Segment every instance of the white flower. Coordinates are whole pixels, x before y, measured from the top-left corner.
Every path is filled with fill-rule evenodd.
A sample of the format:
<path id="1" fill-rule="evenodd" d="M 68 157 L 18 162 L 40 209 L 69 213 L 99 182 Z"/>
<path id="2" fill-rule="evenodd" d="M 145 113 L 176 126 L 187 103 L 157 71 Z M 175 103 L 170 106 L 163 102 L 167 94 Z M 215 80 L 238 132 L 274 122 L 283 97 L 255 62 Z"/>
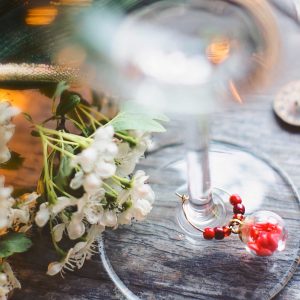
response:
<path id="1" fill-rule="evenodd" d="M 8 100 L 3 100 L 1 101 L 0 102 L 0 124 L 3 125 L 8 124 L 11 120 L 12 118 L 20 113 L 20 111 L 18 108 L 11 106 L 11 105 Z"/>
<path id="2" fill-rule="evenodd" d="M 104 178 L 108 178 L 114 175 L 116 170 L 116 167 L 114 162 L 109 162 L 102 160 L 101 162 L 101 160 L 97 162 L 95 166 L 95 171 L 97 174 L 101 174 L 101 177 Z"/>
<path id="3" fill-rule="evenodd" d="M 94 139 L 90 146 L 77 155 L 72 161 L 72 166 L 80 166 L 81 170 L 76 173 L 74 178 L 71 180 L 70 187 L 73 189 L 77 189 L 83 185 L 85 191 L 89 194 L 96 194 L 98 190 L 102 188 L 103 179 L 109 178 L 114 175 L 116 171 L 116 167 L 114 159 L 118 152 L 118 148 L 113 139 L 114 131 L 112 126 L 100 127 L 95 133 Z"/>
<path id="4" fill-rule="evenodd" d="M 47 203 L 42 203 L 39 208 L 39 210 L 36 215 L 35 220 L 36 224 L 40 227 L 41 227 L 45 226 L 48 221 L 50 217 L 50 209 L 48 207 L 48 203 L 46 202 Z"/>
<path id="5" fill-rule="evenodd" d="M 28 231 L 31 227 L 32 226 L 31 221 L 32 223 L 31 216 L 31 208 L 35 207 L 36 203 L 36 199 L 40 196 L 38 194 L 34 192 L 35 193 L 30 193 L 22 195 L 20 198 L 16 199 L 16 204 L 17 208 L 12 209 L 13 217 L 13 226 L 19 228 L 18 231 L 20 232 L 24 232 Z"/>
<path id="6" fill-rule="evenodd" d="M 101 178 L 100 178 L 94 173 L 89 173 L 91 174 L 86 174 L 88 175 L 84 177 L 83 184 L 84 189 L 87 193 L 92 194 L 96 193 L 100 188 L 102 186 L 102 182 Z"/>
<path id="7" fill-rule="evenodd" d="M 0 230 L 5 230 L 9 228 L 13 228 L 18 227 L 18 231 L 25 232 L 31 227 L 30 207 L 35 204 L 35 202 L 38 197 L 37 193 L 24 194 L 21 199 L 15 200 L 11 195 L 13 189 L 10 187 L 5 187 L 4 184 L 5 180 L 3 176 L 0 176 Z"/>
<path id="8" fill-rule="evenodd" d="M 103 208 L 101 201 L 104 197 L 105 193 L 106 192 L 102 189 L 97 192 L 97 194 L 90 195 L 86 193 L 79 201 L 78 209 L 78 211 L 79 211 L 83 212 L 84 216 L 90 224 L 98 224 L 103 214 L 104 209 Z"/>
<path id="9" fill-rule="evenodd" d="M 105 229 L 105 227 L 98 225 L 92 225 L 87 234 L 87 237 L 85 242 L 80 242 L 74 247 L 76 250 L 74 253 L 73 258 L 76 262 L 76 265 L 79 270 L 83 265 L 85 261 L 86 260 L 91 258 L 93 254 L 98 252 L 97 245 L 95 245 L 95 241 Z"/>
<path id="10" fill-rule="evenodd" d="M 117 216 L 116 212 L 112 210 L 105 210 L 104 212 L 103 210 L 101 217 L 100 215 L 99 221 L 98 223 L 103 226 L 113 227 L 117 226 L 118 223 Z"/>
<path id="11" fill-rule="evenodd" d="M 138 142 L 136 146 L 132 147 L 127 143 L 123 142 L 118 145 L 119 150 L 116 159 L 118 163 L 118 168 L 117 166 L 116 174 L 120 176 L 127 176 L 133 172 L 136 166 L 140 159 L 144 154 L 148 147 L 151 141 L 149 133 L 137 132 L 139 131 L 130 131 L 131 136 L 135 137 Z"/>
<path id="12" fill-rule="evenodd" d="M 104 226 L 113 227 L 117 226 L 117 212 L 113 210 L 105 210 L 101 201 L 105 195 L 105 189 L 100 189 L 96 194 L 92 194 L 85 193 L 82 198 L 78 199 L 77 206 L 77 212 L 73 213 L 71 220 L 68 224 L 67 227 L 68 234 L 70 239 L 77 239 L 83 235 L 85 231 L 85 226 L 83 221 L 87 220 L 89 224 L 94 225 L 99 225 Z"/>
<path id="13" fill-rule="evenodd" d="M 73 214 L 70 222 L 67 226 L 67 230 L 69 238 L 72 240 L 78 239 L 78 238 L 82 237 L 85 232 L 85 226 L 83 222 L 82 223 L 83 218 L 83 214 L 80 212 L 78 212 Z"/>
<path id="14" fill-rule="evenodd" d="M 35 218 L 35 221 L 38 226 L 41 227 L 45 226 L 49 220 L 50 216 L 54 217 L 61 212 L 67 207 L 76 205 L 77 203 L 77 199 L 65 197 L 58 197 L 57 200 L 56 204 L 52 205 L 51 205 L 47 202 L 41 204 Z"/>
<path id="15" fill-rule="evenodd" d="M 53 276 L 59 273 L 63 274 L 64 273 L 64 269 L 69 269 L 67 270 L 73 271 L 74 267 L 73 263 L 71 263 L 70 259 L 74 253 L 74 248 L 71 248 L 68 252 L 66 256 L 60 261 L 53 262 L 48 265 L 47 275 Z"/>
<path id="16" fill-rule="evenodd" d="M 53 236 L 55 241 L 58 242 L 62 240 L 60 239 L 62 239 L 65 228 L 66 227 L 64 223 L 60 223 L 62 224 L 58 224 L 54 226 L 52 230 L 53 232 Z"/>
<path id="17" fill-rule="evenodd" d="M 152 205 L 155 199 L 155 195 L 153 191 L 150 186 L 146 182 L 148 178 L 143 171 L 137 171 L 134 177 L 134 182 L 133 187 L 129 190 L 125 190 L 119 194 L 119 203 L 122 204 L 126 202 L 126 201 L 130 201 L 131 206 L 126 210 L 118 215 L 118 224 L 130 224 L 132 219 L 140 220 L 144 220 L 145 218 L 150 212 L 152 208 Z"/>
<path id="18" fill-rule="evenodd" d="M 2 272 L 0 272 L 0 299 L 7 299 L 8 294 L 14 289 L 17 288 L 21 288 L 21 284 L 20 283 L 15 276 L 10 266 L 7 262 L 3 262 L 2 265 Z"/>
<path id="19" fill-rule="evenodd" d="M 74 177 L 71 181 L 70 183 L 70 187 L 75 190 L 79 188 L 83 185 L 84 173 L 81 171 L 80 171 L 76 173 Z"/>
<path id="20" fill-rule="evenodd" d="M 5 187 L 4 184 L 5 180 L 3 176 L 0 176 L 0 230 L 4 230 L 11 227 L 13 222 L 13 211 L 12 207 L 15 203 L 15 201 L 11 196 L 11 194 L 13 190 L 11 187 Z"/>
<path id="21" fill-rule="evenodd" d="M 48 269 L 47 274 L 51 276 L 61 273 L 63 275 L 65 269 L 72 271 L 76 268 L 80 269 L 83 265 L 86 259 L 90 259 L 93 253 L 97 252 L 96 250 L 95 241 L 98 236 L 104 231 L 104 227 L 97 225 L 92 225 L 89 230 L 87 234 L 86 241 L 77 242 L 74 247 L 70 249 L 65 257 L 60 261 L 53 262 L 48 265 Z"/>
<path id="22" fill-rule="evenodd" d="M 12 107 L 8 101 L 0 101 L 0 163 L 3 163 L 9 160 L 11 156 L 9 150 L 6 145 L 10 140 L 12 137 L 14 133 L 15 127 L 14 125 L 10 123 L 12 118 L 18 114 L 20 113 L 19 109 Z"/>
<path id="23" fill-rule="evenodd" d="M 97 149 L 94 147 L 89 147 L 81 152 L 74 160 L 74 162 L 80 164 L 82 168 L 85 173 L 88 173 L 92 171 L 96 162 L 98 158 L 98 156 Z"/>

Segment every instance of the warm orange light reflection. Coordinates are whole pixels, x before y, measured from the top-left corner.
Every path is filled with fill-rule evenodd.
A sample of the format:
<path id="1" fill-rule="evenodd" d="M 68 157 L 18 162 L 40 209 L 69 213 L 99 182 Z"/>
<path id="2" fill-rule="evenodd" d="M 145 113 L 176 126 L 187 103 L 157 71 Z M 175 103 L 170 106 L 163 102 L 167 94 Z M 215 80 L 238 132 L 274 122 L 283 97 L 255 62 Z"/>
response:
<path id="1" fill-rule="evenodd" d="M 55 0 L 57 1 L 52 1 L 51 4 L 56 5 L 74 6 L 88 6 L 92 4 L 93 0 Z"/>
<path id="2" fill-rule="evenodd" d="M 57 16 L 58 12 L 57 8 L 53 6 L 42 6 L 44 7 L 40 7 L 32 8 L 28 9 L 27 14 L 25 20 L 26 24 L 33 26 L 47 25 L 53 22 Z"/>
<path id="3" fill-rule="evenodd" d="M 19 90 L 14 90 L 0 89 L 0 99 L 7 100 L 22 111 L 26 111 L 26 110 L 28 107 L 28 97 L 23 91 Z"/>
<path id="4" fill-rule="evenodd" d="M 229 83 L 230 90 L 234 98 L 237 102 L 242 103 L 243 101 L 233 81 L 231 79 Z"/>
<path id="5" fill-rule="evenodd" d="M 228 39 L 222 38 L 223 39 L 219 38 L 221 39 L 216 39 L 207 47 L 206 52 L 208 58 L 210 62 L 211 62 L 214 64 L 219 64 L 226 60 L 228 58 L 230 51 L 230 44 Z"/>

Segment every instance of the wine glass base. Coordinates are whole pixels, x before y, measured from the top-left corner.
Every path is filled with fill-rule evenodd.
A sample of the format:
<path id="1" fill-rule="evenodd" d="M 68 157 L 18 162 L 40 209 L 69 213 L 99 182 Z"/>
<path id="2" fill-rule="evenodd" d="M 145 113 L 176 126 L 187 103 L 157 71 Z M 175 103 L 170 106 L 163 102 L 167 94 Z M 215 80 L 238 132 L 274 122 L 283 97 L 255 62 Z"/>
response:
<path id="1" fill-rule="evenodd" d="M 299 257 L 300 206 L 298 193 L 290 179 L 279 167 L 263 155 L 255 153 L 239 146 L 222 142 L 212 142 L 209 156 L 211 170 L 212 186 L 219 188 L 231 194 L 236 193 L 240 195 L 246 208 L 246 215 L 258 210 L 270 210 L 280 215 L 285 221 L 289 234 L 285 250 L 269 257 L 258 257 L 248 253 L 239 238 L 233 235 L 221 241 L 215 240 L 208 241 L 202 238 L 201 232 L 195 232 L 196 238 L 186 229 L 188 224 L 178 222 L 180 201 L 174 192 L 186 193 L 186 173 L 184 160 L 184 150 L 182 146 L 167 147 L 148 156 L 141 166 L 150 176 L 150 183 L 156 192 L 157 198 L 152 211 L 144 222 L 135 222 L 130 226 L 124 226 L 114 231 L 106 231 L 104 235 L 104 243 L 101 254 L 108 273 L 122 293 L 127 295 L 128 299 L 211 299 L 216 298 L 233 299 L 270 299 L 280 292 L 297 268 Z M 227 209 L 226 194 L 218 196 Z M 232 215 L 232 211 L 228 210 L 228 217 Z"/>
<path id="2" fill-rule="evenodd" d="M 185 239 L 195 245 L 200 245 L 203 241 L 203 236 L 200 230 L 202 230 L 206 227 L 211 227 L 222 226 L 227 223 L 231 219 L 232 215 L 232 208 L 229 204 L 228 197 L 229 199 L 228 193 L 222 190 L 217 188 L 213 188 L 210 197 L 212 198 L 210 202 L 201 206 L 197 210 L 188 200 L 184 204 L 179 203 L 177 208 L 176 215 L 177 222 L 180 228 L 185 236 Z M 176 192 L 179 194 L 186 194 L 187 187 L 182 187 Z M 184 160 L 180 163 L 184 164 Z"/>

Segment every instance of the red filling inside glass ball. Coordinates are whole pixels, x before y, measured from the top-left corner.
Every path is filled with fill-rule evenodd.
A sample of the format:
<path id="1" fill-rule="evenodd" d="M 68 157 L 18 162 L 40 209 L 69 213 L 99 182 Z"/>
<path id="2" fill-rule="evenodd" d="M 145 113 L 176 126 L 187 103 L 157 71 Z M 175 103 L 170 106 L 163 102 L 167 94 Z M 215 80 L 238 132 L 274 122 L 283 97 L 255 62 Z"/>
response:
<path id="1" fill-rule="evenodd" d="M 247 245 L 250 250 L 254 251 L 256 255 L 261 256 L 269 256 L 273 254 L 278 248 L 282 235 L 282 228 L 279 224 L 266 223 L 257 223 L 250 226 L 249 230 L 249 234 L 248 241 Z"/>

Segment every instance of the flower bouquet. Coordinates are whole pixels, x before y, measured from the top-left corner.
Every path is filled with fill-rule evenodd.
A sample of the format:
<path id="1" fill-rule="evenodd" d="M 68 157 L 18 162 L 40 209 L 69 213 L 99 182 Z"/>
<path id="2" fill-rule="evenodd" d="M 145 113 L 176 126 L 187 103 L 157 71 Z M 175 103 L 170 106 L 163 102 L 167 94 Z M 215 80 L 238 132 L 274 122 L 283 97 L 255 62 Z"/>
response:
<path id="1" fill-rule="evenodd" d="M 66 270 L 80 269 L 86 260 L 97 252 L 96 240 L 106 228 L 115 229 L 120 225 L 130 224 L 133 220 L 142 221 L 151 210 L 156 196 L 147 181 L 148 177 L 143 170 L 135 171 L 136 165 L 144 155 L 151 141 L 150 137 L 151 133 L 165 131 L 160 121 L 167 121 L 165 116 L 152 113 L 130 103 L 123 107 L 115 117 L 109 118 L 102 113 L 97 103 L 91 104 L 82 98 L 80 94 L 71 91 L 66 83 L 60 82 L 52 98 L 52 108 L 47 119 L 37 124 L 30 114 L 23 112 L 24 117 L 32 126 L 31 135 L 40 140 L 43 156 L 43 167 L 34 191 L 15 196 L 13 188 L 5 185 L 5 177 L 0 178 L 0 298 L 5 299 L 13 289 L 21 287 L 10 266 L 9 261 L 14 253 L 26 252 L 32 245 L 28 234 L 33 226 L 44 227 L 49 230 L 53 246 L 57 254 L 57 260 L 48 265 L 47 275 L 64 274 Z M 12 122 L 13 117 L 22 112 L 5 100 L 1 100 L 0 105 L 0 169 L 12 163 L 21 167 L 22 161 L 17 154 L 9 151 L 7 144 L 13 137 L 15 126 Z"/>

